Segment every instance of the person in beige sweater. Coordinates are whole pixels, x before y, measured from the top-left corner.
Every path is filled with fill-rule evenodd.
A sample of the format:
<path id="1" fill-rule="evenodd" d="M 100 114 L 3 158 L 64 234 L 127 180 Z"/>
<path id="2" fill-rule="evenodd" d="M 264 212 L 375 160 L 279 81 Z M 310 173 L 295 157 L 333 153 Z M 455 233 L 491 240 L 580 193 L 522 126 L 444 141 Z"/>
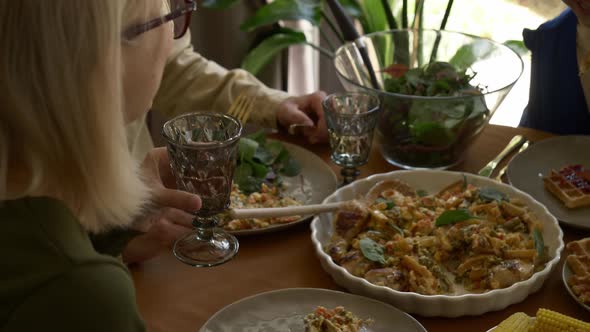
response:
<path id="1" fill-rule="evenodd" d="M 146 41 L 151 36 L 146 36 L 126 46 L 124 59 L 127 72 L 144 75 L 147 82 L 154 77 L 161 74 L 162 79 L 151 109 L 169 118 L 182 114 L 197 111 L 227 112 L 233 100 L 243 93 L 254 98 L 254 108 L 247 122 L 263 127 L 283 130 L 291 124 L 307 124 L 302 133 L 309 143 L 327 142 L 327 129 L 325 124 L 322 103 L 325 93 L 321 91 L 301 96 L 290 96 L 285 92 L 269 88 L 248 72 L 241 69 L 228 70 L 198 54 L 191 45 L 190 33 L 187 31 L 182 38 L 174 40 L 162 74 L 154 73 L 149 64 L 159 43 Z M 154 148 L 150 132 L 146 124 L 146 118 L 149 108 L 141 107 L 147 103 L 137 96 L 143 96 L 145 87 L 128 83 L 124 87 L 126 96 L 135 96 L 127 102 L 127 135 L 129 147 L 135 159 L 154 166 L 150 172 L 154 175 L 152 187 L 155 189 L 156 203 L 161 207 L 148 217 L 149 231 L 133 239 L 123 251 L 123 259 L 129 263 L 144 261 L 158 254 L 162 247 L 171 246 L 178 237 L 191 229 L 192 214 L 186 212 L 188 206 L 197 206 L 201 203 L 196 195 L 182 194 L 175 190 L 174 180 L 168 165 L 168 158 L 165 148 Z M 179 20 L 175 20 L 175 24 L 182 24 Z M 152 161 L 147 163 L 144 157 Z"/>
<path id="2" fill-rule="evenodd" d="M 323 118 L 322 99 L 326 96 L 322 91 L 298 97 L 289 96 L 286 92 L 269 88 L 247 71 L 240 69 L 229 70 L 195 52 L 191 43 L 190 31 L 181 38 L 175 41 L 164 71 L 161 84 L 152 106 L 152 110 L 161 113 L 168 119 L 181 114 L 197 111 L 212 111 L 226 113 L 237 96 L 243 93 L 254 98 L 254 110 L 250 115 L 248 122 L 262 127 L 278 129 L 287 127 L 291 124 L 306 124 L 314 127 L 304 129 L 303 134 L 310 143 L 327 142 L 327 131 Z M 140 160 L 154 147 L 146 123 L 147 110 L 141 110 L 141 114 L 130 114 L 134 120 L 128 127 L 128 135 L 134 156 Z M 129 89 L 140 89 L 134 86 Z M 134 56 L 130 61 L 138 59 Z M 143 52 L 140 48 L 136 52 Z"/>

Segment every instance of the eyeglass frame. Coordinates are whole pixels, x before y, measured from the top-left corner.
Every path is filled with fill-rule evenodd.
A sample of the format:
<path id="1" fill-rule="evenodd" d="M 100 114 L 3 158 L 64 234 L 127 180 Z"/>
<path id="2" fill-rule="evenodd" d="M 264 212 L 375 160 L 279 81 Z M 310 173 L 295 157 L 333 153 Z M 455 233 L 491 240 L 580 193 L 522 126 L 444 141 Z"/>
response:
<path id="1" fill-rule="evenodd" d="M 181 33 L 177 36 L 175 34 L 174 39 L 179 39 L 183 37 L 186 33 L 190 25 L 191 16 L 192 12 L 196 11 L 197 7 L 195 0 L 185 0 L 186 6 L 182 8 L 177 9 L 163 16 L 156 18 L 144 23 L 132 26 L 126 29 L 123 33 L 123 38 L 130 40 L 146 32 L 156 28 L 177 18 L 183 16 L 181 15 L 186 15 L 185 24 L 183 28 Z"/>

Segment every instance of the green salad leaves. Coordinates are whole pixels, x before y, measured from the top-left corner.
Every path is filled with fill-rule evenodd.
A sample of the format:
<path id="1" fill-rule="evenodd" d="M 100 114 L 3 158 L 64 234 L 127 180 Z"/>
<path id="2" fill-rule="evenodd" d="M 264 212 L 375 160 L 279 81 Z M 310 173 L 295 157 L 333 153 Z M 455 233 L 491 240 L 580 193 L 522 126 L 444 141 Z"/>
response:
<path id="1" fill-rule="evenodd" d="M 233 180 L 245 194 L 260 191 L 262 183 L 274 185 L 280 185 L 283 176 L 291 177 L 300 174 L 301 170 L 301 166 L 298 161 L 293 158 L 285 147 L 281 142 L 274 140 L 267 140 L 264 131 L 257 132 L 240 138 L 238 149 L 238 158 Z"/>

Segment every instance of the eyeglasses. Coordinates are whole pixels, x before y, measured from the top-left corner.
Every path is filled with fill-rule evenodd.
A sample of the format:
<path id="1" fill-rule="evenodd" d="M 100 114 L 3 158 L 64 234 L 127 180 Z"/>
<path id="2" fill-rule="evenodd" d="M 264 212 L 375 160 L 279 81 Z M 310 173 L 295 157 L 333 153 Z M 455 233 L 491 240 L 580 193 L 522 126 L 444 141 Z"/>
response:
<path id="1" fill-rule="evenodd" d="M 192 12 L 196 11 L 197 7 L 195 0 L 168 0 L 170 5 L 171 12 L 168 14 L 151 20 L 142 24 L 132 26 L 124 31 L 123 34 L 123 38 L 130 40 L 148 31 L 156 28 L 170 21 L 173 21 L 174 27 L 174 39 L 179 39 L 185 34 L 188 29 Z"/>

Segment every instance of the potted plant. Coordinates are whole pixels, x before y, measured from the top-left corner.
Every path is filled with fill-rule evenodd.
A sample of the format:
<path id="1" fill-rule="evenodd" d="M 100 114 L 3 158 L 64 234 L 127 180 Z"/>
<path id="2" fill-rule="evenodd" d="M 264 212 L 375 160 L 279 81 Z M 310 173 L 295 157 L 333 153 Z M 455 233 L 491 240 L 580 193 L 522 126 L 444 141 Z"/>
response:
<path id="1" fill-rule="evenodd" d="M 326 1 L 320 0 L 274 0 L 258 9 L 254 14 L 241 24 L 240 29 L 244 31 L 253 31 L 261 27 L 273 26 L 272 30 L 250 50 L 242 62 L 242 67 L 255 75 L 281 51 L 292 45 L 305 44 L 315 49 L 325 56 L 332 57 L 337 46 L 331 41 L 335 39 L 342 44 L 347 40 L 336 22 L 331 14 Z M 394 0 L 340 0 L 335 2 L 341 5 L 347 16 L 355 20 L 360 26 L 360 34 L 365 34 L 392 29 L 422 28 L 425 0 L 416 0 L 414 6 L 410 6 L 407 0 L 398 1 Z M 280 26 L 279 22 L 286 20 L 305 20 L 318 28 L 325 47 L 308 40 L 303 32 Z M 222 9 L 230 7 L 239 0 L 205 0 L 202 5 L 209 8 Z M 440 26 L 441 31 L 445 27 L 453 5 L 453 0 L 448 0 L 445 13 Z"/>

